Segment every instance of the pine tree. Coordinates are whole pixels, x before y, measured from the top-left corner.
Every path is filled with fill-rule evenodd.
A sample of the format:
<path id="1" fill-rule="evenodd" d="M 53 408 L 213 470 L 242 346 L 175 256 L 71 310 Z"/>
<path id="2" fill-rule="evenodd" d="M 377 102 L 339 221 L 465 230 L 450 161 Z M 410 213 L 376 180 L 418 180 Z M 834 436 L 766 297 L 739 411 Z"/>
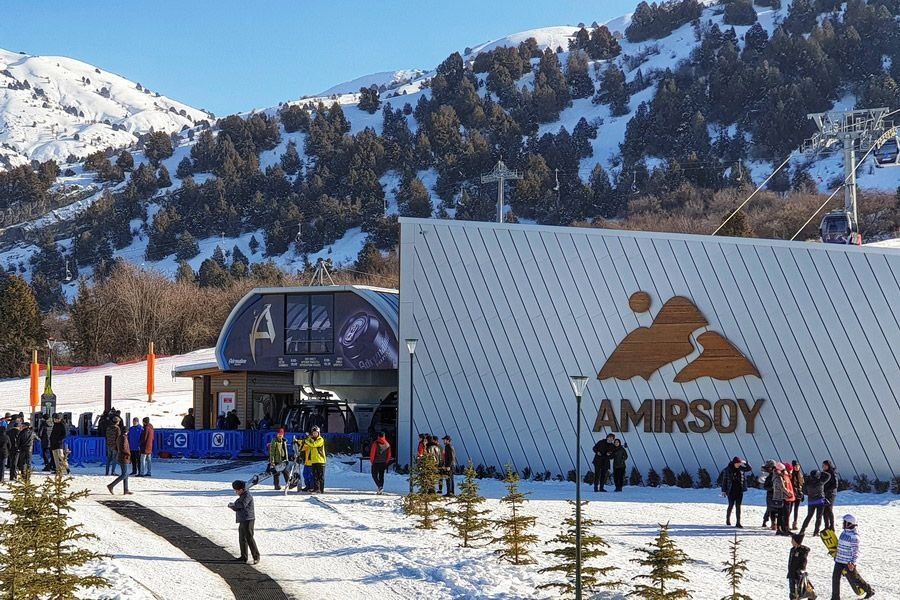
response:
<path id="1" fill-rule="evenodd" d="M 42 520 L 43 538 L 48 554 L 45 562 L 41 567 L 41 574 L 47 575 L 39 578 L 43 588 L 42 594 L 53 600 L 75 600 L 78 589 L 109 587 L 109 583 L 104 577 L 97 575 L 82 575 L 74 571 L 90 562 L 100 560 L 103 556 L 84 547 L 84 541 L 98 539 L 95 535 L 81 532 L 83 525 L 77 522 L 70 524 L 69 513 L 74 512 L 74 502 L 89 495 L 88 489 L 72 493 L 69 488 L 74 478 L 57 473 L 54 477 L 46 477 L 40 492 L 40 501 L 48 507 L 46 517 Z"/>
<path id="2" fill-rule="evenodd" d="M 160 165 L 157 175 L 157 184 L 158 188 L 162 189 L 167 188 L 172 186 L 172 183 L 169 172 L 165 165 Z"/>
<path id="3" fill-rule="evenodd" d="M 180 260 L 178 263 L 178 268 L 176 272 L 176 281 L 186 283 L 195 283 L 196 275 L 190 265 L 184 260 Z"/>
<path id="4" fill-rule="evenodd" d="M 9 275 L 0 277 L 0 377 L 21 377 L 25 375 L 30 358 L 31 350 L 41 347 L 45 336 L 39 307 L 34 292 L 22 278 L 16 275 Z"/>
<path id="5" fill-rule="evenodd" d="M 134 162 L 133 157 L 130 152 L 126 150 L 122 150 L 118 156 L 116 162 L 116 166 L 120 169 L 125 172 L 131 171 L 134 166 Z"/>
<path id="6" fill-rule="evenodd" d="M 527 494 L 518 491 L 519 475 L 507 464 L 505 482 L 507 489 L 507 495 L 500 500 L 509 507 L 510 514 L 495 523 L 502 532 L 501 536 L 493 540 L 494 543 L 501 544 L 501 548 L 495 551 L 501 559 L 516 565 L 529 564 L 534 562 L 529 553 L 528 547 L 537 543 L 538 539 L 536 535 L 529 533 L 536 523 L 536 517 L 525 516 L 521 513 Z"/>
<path id="7" fill-rule="evenodd" d="M 604 72 L 600 86 L 600 90 L 595 101 L 610 103 L 610 113 L 614 116 L 621 116 L 629 113 L 629 103 L 630 95 L 627 89 L 625 75 L 623 71 L 615 64 L 610 64 Z"/>
<path id="8" fill-rule="evenodd" d="M 357 106 L 361 110 L 373 115 L 379 108 L 381 103 L 378 90 L 376 86 L 372 85 L 373 86 L 360 88 L 360 98 Z"/>
<path id="9" fill-rule="evenodd" d="M 48 558 L 43 520 L 47 511 L 47 504 L 43 503 L 36 485 L 32 483 L 27 475 L 9 482 L 9 497 L 0 497 L 0 513 L 11 515 L 11 520 L 0 528 L 0 591 L 4 598 L 17 599 L 37 599 L 43 593 L 44 583 L 39 575 Z"/>
<path id="10" fill-rule="evenodd" d="M 421 217 L 427 218 L 431 216 L 433 211 L 429 192 L 420 178 L 415 176 L 404 178 L 398 191 L 397 195 L 397 199 L 399 211 L 402 216 Z"/>
<path id="11" fill-rule="evenodd" d="M 644 548 L 637 548 L 636 552 L 644 554 L 645 558 L 633 559 L 631 561 L 650 569 L 649 574 L 636 575 L 636 579 L 644 579 L 650 581 L 652 585 L 636 584 L 633 591 L 626 596 L 640 598 L 647 600 L 682 600 L 692 598 L 690 592 L 682 588 L 670 589 L 678 582 L 685 582 L 689 581 L 682 570 L 677 568 L 689 562 L 688 556 L 678 548 L 674 541 L 669 537 L 668 524 L 660 525 L 659 535 Z"/>
<path id="12" fill-rule="evenodd" d="M 172 156 L 173 152 L 171 137 L 165 132 L 159 131 L 150 133 L 144 144 L 144 149 L 145 155 L 153 166 L 158 166 L 160 161 Z"/>
<path id="13" fill-rule="evenodd" d="M 593 81 L 588 72 L 588 55 L 582 50 L 577 49 L 570 52 L 566 68 L 566 79 L 569 86 L 571 97 L 575 99 L 591 97 L 594 93 L 594 86 Z"/>
<path id="14" fill-rule="evenodd" d="M 248 247 L 251 253 L 255 255 L 258 250 L 260 246 L 259 242 L 254 233 L 250 239 L 248 243 Z"/>
<path id="15" fill-rule="evenodd" d="M 731 593 L 721 598 L 721 600 L 752 600 L 749 596 L 743 594 L 739 591 L 741 583 L 744 577 L 749 570 L 746 560 L 738 558 L 738 554 L 740 542 L 735 531 L 734 540 L 729 543 L 730 547 L 729 560 L 722 563 L 725 568 L 721 570 L 726 576 Z"/>
<path id="16" fill-rule="evenodd" d="M 178 163 L 176 171 L 176 178 L 183 179 L 192 175 L 193 175 L 193 164 L 191 160 L 188 156 L 186 156 Z"/>
<path id="17" fill-rule="evenodd" d="M 746 215 L 743 211 L 739 211 L 722 227 L 716 235 L 722 236 L 739 237 L 752 237 L 752 233 Z M 728 218 L 726 214 L 723 219 Z"/>
<path id="18" fill-rule="evenodd" d="M 404 498 L 404 510 L 407 515 L 418 518 L 417 527 L 423 529 L 434 529 L 436 518 L 444 515 L 444 510 L 436 505 L 440 499 L 435 492 L 439 479 L 438 465 L 434 457 L 427 453 L 418 459 L 410 474 L 413 482 L 413 492 Z"/>
<path id="19" fill-rule="evenodd" d="M 564 580 L 540 585 L 537 589 L 558 589 L 564 596 L 573 596 L 575 591 L 576 557 L 576 532 L 575 501 L 568 501 L 572 508 L 572 515 L 563 520 L 564 530 L 551 541 L 562 546 L 547 551 L 543 554 L 559 559 L 559 563 L 539 570 L 539 573 L 560 573 L 564 575 Z M 582 562 L 581 577 L 583 589 L 592 592 L 602 588 L 617 588 L 624 584 L 620 581 L 600 581 L 599 577 L 605 577 L 618 568 L 613 566 L 599 567 L 588 563 L 593 559 L 608 555 L 604 548 L 610 547 L 602 537 L 591 533 L 591 529 L 600 522 L 583 516 L 588 501 L 582 501 L 582 519 L 581 554 Z"/>
<path id="20" fill-rule="evenodd" d="M 452 501 L 453 510 L 449 512 L 448 517 L 457 537 L 461 540 L 463 547 L 471 547 L 489 539 L 491 523 L 483 517 L 491 512 L 486 510 L 480 510 L 479 506 L 485 502 L 485 498 L 479 495 L 479 488 L 474 467 L 472 461 L 470 460 L 465 471 L 465 479 L 460 486 L 460 492 Z"/>
<path id="21" fill-rule="evenodd" d="M 302 165 L 296 145 L 293 141 L 290 141 L 287 146 L 285 153 L 281 156 L 280 163 L 283 170 L 289 175 L 296 175 L 299 171 Z"/>

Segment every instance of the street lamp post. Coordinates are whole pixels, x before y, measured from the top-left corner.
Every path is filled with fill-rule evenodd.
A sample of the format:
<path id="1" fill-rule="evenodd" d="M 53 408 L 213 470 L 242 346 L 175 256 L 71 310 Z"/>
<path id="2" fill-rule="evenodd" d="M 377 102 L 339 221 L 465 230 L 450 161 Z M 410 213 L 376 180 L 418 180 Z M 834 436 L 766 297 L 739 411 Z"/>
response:
<path id="1" fill-rule="evenodd" d="M 408 338 L 406 343 L 410 359 L 409 378 L 410 382 L 409 389 L 410 398 L 409 403 L 409 493 L 413 494 L 413 482 L 412 471 L 415 455 L 414 445 L 415 433 L 413 422 L 414 400 L 413 372 L 414 370 L 414 355 L 418 339 L 412 338 Z"/>
<path id="2" fill-rule="evenodd" d="M 581 400 L 589 378 L 582 375 L 571 375 L 570 379 L 576 398 L 576 445 L 575 450 L 576 472 L 576 545 L 575 600 L 582 600 L 582 586 L 581 569 L 582 565 L 581 552 L 581 495 L 580 491 L 581 479 L 580 451 L 581 423 Z"/>

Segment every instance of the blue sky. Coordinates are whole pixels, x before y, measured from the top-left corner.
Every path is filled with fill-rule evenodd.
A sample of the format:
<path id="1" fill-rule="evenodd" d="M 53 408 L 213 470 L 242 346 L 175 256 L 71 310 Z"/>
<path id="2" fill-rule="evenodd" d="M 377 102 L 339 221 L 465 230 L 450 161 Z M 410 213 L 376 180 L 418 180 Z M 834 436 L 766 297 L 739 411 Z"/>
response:
<path id="1" fill-rule="evenodd" d="M 4 0 L 0 25 L 0 48 L 32 54 L 66 55 L 119 74 L 173 98 L 220 115 L 272 105 L 329 88 L 335 84 L 370 73 L 403 68 L 433 68 L 451 52 L 511 33 L 543 26 L 601 22 L 632 11 L 638 0 L 450 0 L 442 2 L 406 0 L 386 1 L 339 0 L 314 2 L 210 0 L 168 0 L 112 2 L 108 0 Z"/>

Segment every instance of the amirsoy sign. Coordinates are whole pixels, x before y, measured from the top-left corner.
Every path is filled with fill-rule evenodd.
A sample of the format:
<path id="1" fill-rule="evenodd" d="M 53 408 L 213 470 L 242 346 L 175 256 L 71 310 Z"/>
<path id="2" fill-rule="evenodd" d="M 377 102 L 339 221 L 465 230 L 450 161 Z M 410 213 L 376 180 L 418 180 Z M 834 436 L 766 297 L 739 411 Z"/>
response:
<path id="1" fill-rule="evenodd" d="M 723 398 L 714 400 L 648 399 L 637 402 L 622 398 L 617 405 L 610 399 L 601 400 L 593 431 L 628 432 L 632 426 L 649 433 L 705 433 L 714 429 L 720 433 L 735 433 L 741 420 L 747 434 L 755 433 L 755 421 L 764 403 L 763 399 L 748 400 Z M 621 341 L 598 373 L 598 380 L 617 379 L 625 381 L 637 376 L 647 380 L 662 367 L 689 356 L 695 351 L 691 335 L 710 324 L 693 302 L 685 297 L 674 296 L 662 306 L 649 327 L 639 327 L 631 332 Z M 695 338 L 701 349 L 700 355 L 677 372 L 674 382 L 683 384 L 705 377 L 726 381 L 742 377 L 761 377 L 753 363 L 722 334 L 708 329 Z M 651 296 L 645 292 L 636 292 L 629 299 L 629 306 L 635 313 L 644 313 L 650 310 Z"/>

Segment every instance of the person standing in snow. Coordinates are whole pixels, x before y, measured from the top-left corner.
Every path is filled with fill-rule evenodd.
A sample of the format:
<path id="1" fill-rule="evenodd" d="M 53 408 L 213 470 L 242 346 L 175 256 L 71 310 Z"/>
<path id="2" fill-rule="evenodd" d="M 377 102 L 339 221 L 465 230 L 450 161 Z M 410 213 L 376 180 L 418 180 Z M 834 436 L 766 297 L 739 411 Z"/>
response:
<path id="1" fill-rule="evenodd" d="M 248 547 L 253 560 L 252 564 L 257 565 L 261 558 L 255 540 L 254 534 L 255 514 L 254 501 L 252 496 L 246 488 L 245 482 L 241 480 L 235 480 L 231 485 L 238 498 L 227 506 L 235 512 L 235 519 L 239 526 L 239 541 L 240 555 L 235 561 L 246 563 L 248 559 Z"/>
<path id="2" fill-rule="evenodd" d="M 115 475 L 115 467 L 118 462 L 118 458 L 116 455 L 116 441 L 118 436 L 121 432 L 119 425 L 119 418 L 111 411 L 107 417 L 107 421 L 104 427 L 104 433 L 106 441 L 106 476 Z"/>
<path id="3" fill-rule="evenodd" d="M 10 473 L 10 480 L 14 482 L 17 478 L 17 471 L 19 459 L 19 445 L 18 440 L 20 432 L 18 425 L 18 421 L 17 417 L 13 417 L 9 422 L 7 431 L 10 447 L 7 462 Z"/>
<path id="4" fill-rule="evenodd" d="M 181 428 L 188 430 L 195 430 L 195 424 L 194 409 L 189 407 L 187 414 L 183 418 L 181 422 Z"/>
<path id="5" fill-rule="evenodd" d="M 24 475 L 26 479 L 31 476 L 33 453 L 36 436 L 29 422 L 25 421 L 20 421 L 18 441 L 18 462 L 17 469 L 19 473 Z"/>
<path id="6" fill-rule="evenodd" d="M 152 453 L 155 435 L 155 431 L 150 421 L 149 417 L 143 417 L 143 427 L 139 441 L 139 449 L 140 454 L 139 461 L 139 477 L 151 477 L 151 465 Z"/>
<path id="7" fill-rule="evenodd" d="M 793 486 L 792 473 L 793 469 L 791 463 L 785 463 L 782 475 L 784 480 L 785 494 L 783 513 L 783 529 L 785 533 L 789 535 L 789 528 L 791 511 L 796 501 L 796 497 Z"/>
<path id="8" fill-rule="evenodd" d="M 610 468 L 610 463 L 614 450 L 614 442 L 615 438 L 614 434 L 608 434 L 606 438 L 599 441 L 594 445 L 593 449 L 594 455 L 593 459 L 594 473 L 594 492 L 606 492 L 605 487 L 609 476 Z"/>
<path id="9" fill-rule="evenodd" d="M 56 412 L 53 416 L 53 426 L 50 435 L 50 447 L 52 452 L 55 467 L 58 474 L 67 474 L 69 470 L 65 446 L 65 439 L 67 435 L 66 425 L 62 421 L 62 415 Z"/>
<path id="10" fill-rule="evenodd" d="M 138 450 L 140 446 L 140 441 L 142 430 L 139 419 L 135 416 L 132 421 L 132 425 L 128 430 L 128 438 L 129 446 L 133 451 L 131 454 L 131 462 L 130 460 L 131 469 L 130 476 L 137 476 L 140 472 L 140 456 Z"/>
<path id="11" fill-rule="evenodd" d="M 731 518 L 733 509 L 736 517 L 735 528 L 742 528 L 741 521 L 741 516 L 743 496 L 747 489 L 746 474 L 753 469 L 739 457 L 735 456 L 729 464 L 723 471 L 722 476 L 722 485 L 721 489 L 723 494 L 728 500 L 728 506 L 726 514 L 726 524 L 731 527 Z"/>
<path id="12" fill-rule="evenodd" d="M 808 504 L 808 510 L 807 515 L 800 529 L 800 534 L 805 534 L 808 525 L 814 514 L 816 518 L 813 535 L 818 537 L 822 520 L 823 512 L 826 502 L 824 494 L 824 487 L 830 481 L 831 477 L 829 473 L 823 471 L 813 470 L 809 474 L 805 479 L 806 493 Z"/>
<path id="13" fill-rule="evenodd" d="M 773 521 L 773 528 L 777 535 L 789 535 L 786 524 L 785 507 L 787 492 L 785 485 L 785 466 L 779 462 L 775 466 L 772 476 L 772 487 L 773 493 L 772 498 L 770 515 Z"/>
<path id="14" fill-rule="evenodd" d="M 823 512 L 824 524 L 824 528 L 834 530 L 835 526 L 834 517 L 834 512 L 833 512 L 837 494 L 839 481 L 839 473 L 829 459 L 822 462 L 822 472 L 829 474 L 831 478 L 824 486 L 824 496 L 826 501 Z"/>
<path id="15" fill-rule="evenodd" d="M 269 443 L 268 467 L 273 472 L 274 486 L 274 490 L 281 490 L 280 477 L 288 460 L 288 450 L 286 441 L 284 437 L 285 433 L 285 429 L 281 428 L 277 430 L 276 437 Z M 285 481 L 286 485 L 290 482 Z"/>
<path id="16" fill-rule="evenodd" d="M 10 449 L 10 444 L 7 430 L 6 421 L 0 424 L 0 483 L 5 482 L 6 462 L 8 458 Z"/>
<path id="17" fill-rule="evenodd" d="M 309 435 L 304 440 L 303 446 L 306 457 L 306 465 L 311 467 L 313 476 L 312 489 L 312 493 L 324 493 L 324 476 L 326 457 L 325 440 L 320 434 L 320 430 L 318 426 L 313 426 Z"/>
<path id="18" fill-rule="evenodd" d="M 793 517 L 791 530 L 798 530 L 797 524 L 799 511 L 805 496 L 804 497 L 805 478 L 798 460 L 793 460 L 791 464 L 791 478 L 795 497 L 795 501 L 792 507 Z"/>
<path id="19" fill-rule="evenodd" d="M 443 437 L 444 446 L 443 451 L 442 471 L 447 480 L 447 491 L 445 496 L 455 496 L 455 482 L 456 456 L 455 449 L 452 444 L 452 440 L 448 434 Z"/>
<path id="20" fill-rule="evenodd" d="M 369 455 L 371 467 L 371 474 L 377 488 L 377 494 L 383 494 L 385 472 L 392 458 L 392 450 L 390 445 L 386 438 L 386 434 L 382 431 L 378 435 L 377 439 L 371 443 Z"/>
<path id="21" fill-rule="evenodd" d="M 611 456 L 612 460 L 613 481 L 615 486 L 615 492 L 622 492 L 624 486 L 628 455 L 627 450 L 627 443 L 623 443 L 619 438 L 614 439 L 614 448 Z"/>
<path id="22" fill-rule="evenodd" d="M 804 535 L 801 533 L 792 535 L 792 547 L 789 553 L 789 557 L 787 577 L 789 588 L 789 596 L 790 600 L 798 600 L 803 597 L 806 586 L 808 556 L 810 549 L 803 545 Z"/>
<path id="23" fill-rule="evenodd" d="M 840 591 L 841 577 L 845 576 L 851 585 L 866 592 L 865 599 L 873 597 L 874 592 L 870 585 L 863 580 L 857 569 L 860 552 L 860 542 L 857 529 L 857 519 L 851 513 L 843 516 L 843 530 L 839 538 L 832 577 L 832 600 L 840 600 Z"/>
<path id="24" fill-rule="evenodd" d="M 427 438 L 426 454 L 434 459 L 434 464 L 439 473 L 443 462 L 443 453 L 436 436 L 429 435 Z M 443 493 L 443 480 L 439 476 L 438 481 L 438 494 Z"/>
<path id="25" fill-rule="evenodd" d="M 41 451 L 43 462 L 43 471 L 53 471 L 53 458 L 51 453 L 49 440 L 50 430 L 49 415 L 42 414 L 39 415 L 36 428 L 38 437 L 41 443 Z"/>
<path id="26" fill-rule="evenodd" d="M 121 473 L 107 488 L 110 493 L 114 495 L 114 488 L 119 482 L 123 483 L 124 495 L 132 495 L 128 487 L 128 471 L 127 466 L 131 459 L 131 450 L 129 445 L 128 434 L 118 424 L 121 420 L 116 416 L 110 423 L 107 428 L 107 443 L 112 442 L 113 451 L 116 458 L 121 469 Z"/>
<path id="27" fill-rule="evenodd" d="M 428 434 L 419 433 L 419 439 L 416 456 L 417 458 L 421 458 L 425 453 L 427 445 L 427 440 Z"/>

